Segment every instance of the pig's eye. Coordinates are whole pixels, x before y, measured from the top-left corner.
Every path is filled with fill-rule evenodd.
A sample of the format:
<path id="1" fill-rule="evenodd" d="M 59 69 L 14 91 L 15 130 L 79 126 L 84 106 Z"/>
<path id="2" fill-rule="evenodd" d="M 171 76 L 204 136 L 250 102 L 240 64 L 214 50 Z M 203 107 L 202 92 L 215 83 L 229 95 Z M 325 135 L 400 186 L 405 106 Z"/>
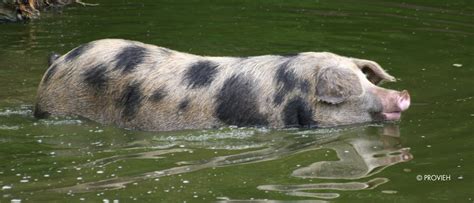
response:
<path id="1" fill-rule="evenodd" d="M 365 75 L 368 80 L 372 83 L 376 85 L 380 84 L 380 83 L 382 80 L 382 78 L 381 78 L 375 74 L 375 73 L 371 68 L 367 67 L 363 67 L 361 70 Z"/>

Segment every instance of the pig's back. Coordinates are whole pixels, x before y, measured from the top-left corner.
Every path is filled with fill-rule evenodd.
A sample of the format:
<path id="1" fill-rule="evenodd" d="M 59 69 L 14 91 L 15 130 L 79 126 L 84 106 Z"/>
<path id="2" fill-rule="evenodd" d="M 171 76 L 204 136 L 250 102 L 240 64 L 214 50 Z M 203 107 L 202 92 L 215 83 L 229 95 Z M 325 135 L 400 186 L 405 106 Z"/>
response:
<path id="1" fill-rule="evenodd" d="M 214 127 L 223 124 L 266 125 L 272 120 L 271 109 L 267 109 L 262 105 L 272 92 L 271 86 L 274 66 L 282 61 L 276 56 L 266 56 L 245 58 L 233 57 L 205 57 L 174 51 L 164 48 L 132 41 L 113 39 L 107 39 L 91 42 L 80 46 L 55 60 L 44 76 L 39 87 L 35 114 L 39 117 L 50 114 L 55 115 L 76 115 L 107 124 L 116 124 L 122 127 L 146 130 L 165 130 Z M 239 112 L 243 116 L 235 116 Z"/>

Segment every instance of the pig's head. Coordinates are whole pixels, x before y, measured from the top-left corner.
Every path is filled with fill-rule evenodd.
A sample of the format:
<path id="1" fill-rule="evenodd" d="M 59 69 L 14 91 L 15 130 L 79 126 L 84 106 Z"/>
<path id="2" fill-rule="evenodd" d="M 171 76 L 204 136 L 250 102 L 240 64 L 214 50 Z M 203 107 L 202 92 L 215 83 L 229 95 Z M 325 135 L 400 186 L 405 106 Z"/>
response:
<path id="1" fill-rule="evenodd" d="M 383 88 L 379 86 L 383 81 L 395 81 L 396 79 L 387 73 L 375 62 L 366 60 L 350 58 L 345 58 L 336 65 L 332 65 L 320 68 L 316 74 L 315 101 L 316 108 L 314 117 L 320 126 L 330 126 L 377 121 L 394 121 L 399 120 L 401 116 L 401 112 L 407 110 L 410 104 L 410 95 L 406 90 L 398 91 Z"/>

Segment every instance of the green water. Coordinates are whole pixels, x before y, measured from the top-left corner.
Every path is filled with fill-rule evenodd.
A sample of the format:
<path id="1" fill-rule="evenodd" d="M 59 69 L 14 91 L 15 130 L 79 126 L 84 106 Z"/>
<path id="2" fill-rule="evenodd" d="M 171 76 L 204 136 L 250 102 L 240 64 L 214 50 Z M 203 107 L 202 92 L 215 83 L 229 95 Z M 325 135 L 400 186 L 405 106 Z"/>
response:
<path id="1" fill-rule="evenodd" d="M 268 0 L 186 1 L 163 0 L 121 1 L 103 0 L 98 7 L 71 6 L 59 12 L 43 12 L 41 19 L 24 24 L 0 24 L 0 202 L 9 202 L 15 198 L 25 202 L 100 202 L 104 200 L 124 202 L 220 202 L 273 200 L 359 202 L 375 201 L 406 202 L 448 201 L 453 202 L 474 202 L 474 196 L 474 97 L 474 1 L 453 1 L 415 0 L 408 3 L 366 0 L 356 1 L 311 0 L 297 1 Z M 409 90 L 412 98 L 412 107 L 404 114 L 401 122 L 393 124 L 377 124 L 318 130 L 221 129 L 171 132 L 136 132 L 103 125 L 77 118 L 63 118 L 40 120 L 33 118 L 32 111 L 37 86 L 47 67 L 47 57 L 51 51 L 63 53 L 83 43 L 102 38 L 126 38 L 202 55 L 222 55 L 241 56 L 271 54 L 284 54 L 308 51 L 326 51 L 376 61 L 400 80 L 396 83 L 383 85 L 388 88 Z M 428 179 L 427 175 L 445 175 L 445 180 Z"/>

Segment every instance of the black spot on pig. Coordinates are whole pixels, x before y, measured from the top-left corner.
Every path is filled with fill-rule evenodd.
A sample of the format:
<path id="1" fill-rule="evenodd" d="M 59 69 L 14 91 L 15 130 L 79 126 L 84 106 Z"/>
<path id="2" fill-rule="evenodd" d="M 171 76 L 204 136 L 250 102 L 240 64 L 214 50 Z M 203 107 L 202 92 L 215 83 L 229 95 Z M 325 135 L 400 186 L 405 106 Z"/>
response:
<path id="1" fill-rule="evenodd" d="M 56 73 L 57 69 L 57 64 L 56 64 L 52 66 L 46 71 L 48 72 L 46 72 L 43 80 L 43 84 L 47 84 L 48 82 L 55 73 Z"/>
<path id="2" fill-rule="evenodd" d="M 234 75 L 225 81 L 222 88 L 216 96 L 216 105 L 215 113 L 216 117 L 226 124 L 242 126 L 247 125 L 259 126 L 269 124 L 265 116 L 259 112 L 257 97 L 253 91 L 252 83 L 247 79 L 242 76 Z"/>
<path id="3" fill-rule="evenodd" d="M 282 103 L 284 99 L 285 93 L 283 91 L 279 90 L 275 93 L 274 98 L 273 100 L 274 104 L 278 105 Z"/>
<path id="4" fill-rule="evenodd" d="M 295 83 L 297 79 L 295 75 L 292 70 L 288 68 L 288 63 L 291 61 L 289 60 L 280 65 L 277 71 L 275 76 L 277 83 L 277 85 L 281 85 L 283 88 L 284 89 L 291 90 L 292 88 L 293 90 L 296 85 L 296 83 Z"/>
<path id="5" fill-rule="evenodd" d="M 312 109 L 308 102 L 307 102 L 300 97 L 296 97 L 296 98 L 291 99 L 285 106 L 282 113 L 283 122 L 286 127 L 315 127 L 317 123 L 313 120 L 312 115 Z"/>
<path id="6" fill-rule="evenodd" d="M 151 101 L 155 102 L 159 102 L 160 101 L 165 97 L 166 97 L 167 93 L 163 87 L 159 87 L 161 88 L 156 89 L 150 97 Z"/>
<path id="7" fill-rule="evenodd" d="M 124 48 L 116 55 L 116 65 L 115 70 L 121 70 L 123 74 L 124 73 L 129 73 L 133 71 L 138 65 L 144 62 L 145 58 L 148 54 L 147 49 L 143 47 L 135 45 L 131 45 Z"/>
<path id="8" fill-rule="evenodd" d="M 50 113 L 43 110 L 42 109 L 39 104 L 36 104 L 34 109 L 34 113 L 33 114 L 35 118 L 41 119 L 46 118 L 50 116 Z"/>
<path id="9" fill-rule="evenodd" d="M 178 110 L 180 111 L 184 111 L 188 108 L 190 101 L 190 100 L 186 98 L 181 101 L 180 102 L 178 106 Z"/>
<path id="10" fill-rule="evenodd" d="M 369 112 L 369 114 L 371 118 L 371 120 L 376 122 L 380 122 L 384 121 L 385 118 L 384 118 L 383 114 L 379 113 L 381 112 Z"/>
<path id="11" fill-rule="evenodd" d="M 283 102 L 285 96 L 296 87 L 298 80 L 298 79 L 292 69 L 288 68 L 288 64 L 291 62 L 291 58 L 290 58 L 279 66 L 277 70 L 275 75 L 276 83 L 278 89 L 274 96 L 274 101 L 273 99 L 274 104 L 279 105 Z"/>
<path id="12" fill-rule="evenodd" d="M 118 101 L 118 106 L 123 108 L 122 113 L 122 118 L 128 121 L 134 118 L 138 111 L 141 105 L 141 101 L 143 100 L 143 96 L 140 89 L 140 83 L 133 83 L 129 85 L 128 85 L 122 93 L 121 96 Z"/>
<path id="13" fill-rule="evenodd" d="M 193 88 L 198 88 L 207 86 L 211 84 L 215 77 L 215 76 L 218 71 L 217 70 L 218 64 L 208 61 L 200 61 L 191 65 L 187 70 L 184 76 L 184 82 L 187 83 L 188 87 Z"/>
<path id="14" fill-rule="evenodd" d="M 74 49 L 68 53 L 65 57 L 65 61 L 69 62 L 77 58 L 84 53 L 84 52 L 92 47 L 89 43 L 85 44 L 84 44 Z"/>
<path id="15" fill-rule="evenodd" d="M 97 93 L 102 92 L 106 89 L 108 80 L 109 79 L 106 72 L 107 72 L 107 68 L 104 64 L 100 64 L 96 66 L 89 69 L 82 74 L 84 79 L 84 82 L 94 89 Z"/>
<path id="16" fill-rule="evenodd" d="M 303 80 L 300 82 L 300 86 L 301 92 L 306 94 L 309 93 L 310 89 L 310 82 L 307 80 Z"/>

